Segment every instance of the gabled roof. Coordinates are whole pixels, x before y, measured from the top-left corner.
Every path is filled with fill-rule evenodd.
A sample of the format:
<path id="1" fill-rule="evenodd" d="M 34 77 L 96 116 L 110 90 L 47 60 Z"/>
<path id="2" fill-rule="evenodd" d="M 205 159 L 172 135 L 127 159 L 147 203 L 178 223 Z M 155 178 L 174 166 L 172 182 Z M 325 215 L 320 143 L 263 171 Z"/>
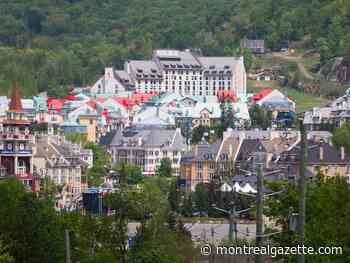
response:
<path id="1" fill-rule="evenodd" d="M 344 151 L 344 159 L 341 158 L 341 150 L 336 149 L 336 148 L 328 143 L 316 142 L 312 140 L 308 140 L 308 145 L 307 160 L 308 164 L 349 164 L 350 160 L 349 156 Z M 284 159 L 281 157 L 280 161 L 290 161 L 299 162 L 299 156 L 300 152 L 301 142 L 300 142 L 289 151 L 283 153 L 281 154 L 288 159 Z M 295 156 L 295 160 L 287 158 L 289 156 Z M 323 154 L 320 152 L 323 151 Z M 321 155 L 323 155 L 322 157 L 321 159 Z"/>
<path id="2" fill-rule="evenodd" d="M 90 106 L 91 107 L 96 110 L 97 108 L 96 101 L 95 100 L 91 100 L 86 103 L 86 104 Z"/>
<path id="3" fill-rule="evenodd" d="M 111 144 L 113 140 L 113 139 L 117 132 L 116 130 L 113 130 L 107 133 L 103 136 L 100 138 L 99 145 L 103 146 L 107 146 Z"/>
<path id="4" fill-rule="evenodd" d="M 240 148 L 237 158 L 238 161 L 246 159 L 246 158 L 251 156 L 254 152 L 267 152 L 264 146 L 260 140 L 258 139 L 244 139 Z"/>
<path id="5" fill-rule="evenodd" d="M 215 161 L 219 152 L 222 142 L 223 141 L 219 140 L 212 144 L 209 144 L 207 141 L 201 142 L 197 145 L 195 145 L 192 151 L 183 155 L 181 159 L 181 163 L 190 163 L 194 161 Z"/>
<path id="6" fill-rule="evenodd" d="M 266 97 L 268 95 L 274 90 L 269 88 L 268 88 L 266 89 L 265 89 L 255 94 L 252 98 L 253 102 L 255 102 L 255 103 Z"/>
<path id="7" fill-rule="evenodd" d="M 60 112 L 62 109 L 62 107 L 65 102 L 65 100 L 64 99 L 48 98 L 47 102 L 48 108 L 48 110 L 54 110 Z"/>

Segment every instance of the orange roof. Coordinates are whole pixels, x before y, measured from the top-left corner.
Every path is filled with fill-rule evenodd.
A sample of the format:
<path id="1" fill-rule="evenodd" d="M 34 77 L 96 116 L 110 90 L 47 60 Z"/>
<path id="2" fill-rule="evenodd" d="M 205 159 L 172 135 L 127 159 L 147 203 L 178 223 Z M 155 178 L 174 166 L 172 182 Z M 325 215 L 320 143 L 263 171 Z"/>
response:
<path id="1" fill-rule="evenodd" d="M 9 107 L 9 111 L 18 112 L 22 112 L 23 110 L 21 99 L 21 92 L 17 82 L 14 82 L 13 86 L 11 99 Z"/>

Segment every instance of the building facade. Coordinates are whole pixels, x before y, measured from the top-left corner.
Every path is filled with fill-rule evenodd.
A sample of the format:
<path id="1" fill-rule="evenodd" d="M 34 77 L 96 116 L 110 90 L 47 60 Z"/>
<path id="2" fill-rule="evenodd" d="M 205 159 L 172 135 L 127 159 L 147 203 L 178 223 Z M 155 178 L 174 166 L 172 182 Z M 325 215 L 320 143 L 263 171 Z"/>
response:
<path id="1" fill-rule="evenodd" d="M 39 181 L 33 174 L 33 155 L 35 150 L 34 143 L 34 137 L 30 130 L 30 125 L 31 123 L 27 118 L 22 106 L 20 89 L 18 85 L 14 83 L 13 91 L 8 111 L 7 112 L 6 118 L 2 123 L 2 128 L 0 134 L 0 159 L 1 165 L 5 172 L 4 175 L 9 176 L 14 176 L 18 179 L 23 182 L 23 184 L 33 191 L 40 191 L 40 186 Z"/>
<path id="2" fill-rule="evenodd" d="M 115 164 L 124 163 L 130 163 L 140 167 L 144 176 L 152 176 L 156 174 L 156 169 L 160 164 L 162 159 L 168 158 L 171 161 L 174 175 L 179 175 L 180 163 L 181 157 L 186 149 L 185 139 L 181 134 L 180 129 L 169 129 L 157 127 L 144 127 L 140 128 L 134 127 L 128 129 L 113 131 L 101 138 L 100 144 L 104 146 L 111 155 L 112 159 Z"/>
<path id="3" fill-rule="evenodd" d="M 192 151 L 183 155 L 181 159 L 181 171 L 180 169 L 181 178 L 185 183 L 184 191 L 194 191 L 198 183 L 208 183 L 214 180 L 222 180 L 230 177 L 234 175 L 234 161 L 237 157 L 241 144 L 240 138 L 233 138 L 229 132 L 225 132 L 223 136 L 223 140 L 210 144 L 203 142 L 193 147 Z"/>
<path id="4" fill-rule="evenodd" d="M 87 183 L 86 180 L 82 180 L 82 176 L 86 169 L 92 167 L 93 157 L 92 151 L 83 149 L 79 146 L 68 141 L 65 141 L 63 137 L 51 136 L 37 136 L 37 151 L 34 157 L 34 166 L 37 174 L 39 174 L 41 178 L 48 178 L 57 185 L 60 185 L 64 187 L 64 192 L 67 197 L 72 197 L 80 195 L 87 187 Z"/>
<path id="5" fill-rule="evenodd" d="M 129 89 L 132 87 L 138 91 L 146 93 L 157 92 L 172 92 L 187 96 L 203 96 L 216 95 L 221 91 L 233 91 L 238 96 L 245 96 L 246 92 L 246 73 L 244 65 L 243 57 L 206 57 L 197 52 L 189 50 L 182 51 L 178 50 L 155 50 L 151 60 L 130 60 L 125 63 L 124 71 L 117 71 L 106 69 L 107 74 L 115 76 L 116 80 L 121 78 L 125 79 Z M 91 89 L 91 93 L 96 95 L 104 93 L 98 88 L 101 81 L 100 79 Z M 116 94 L 119 89 L 111 89 Z M 117 84 L 115 82 L 112 86 L 121 84 L 121 81 Z"/>
<path id="6" fill-rule="evenodd" d="M 316 141 L 311 139 L 308 140 L 307 159 L 307 169 L 306 174 L 310 177 L 316 176 L 319 172 L 325 176 L 330 177 L 339 176 L 345 178 L 350 182 L 350 160 L 345 151 L 344 147 L 337 149 L 330 144 L 322 141 Z M 300 162 L 300 151 L 301 143 L 299 143 L 289 150 L 282 153 L 280 158 L 278 161 L 278 165 L 286 169 L 286 173 L 299 176 Z"/>

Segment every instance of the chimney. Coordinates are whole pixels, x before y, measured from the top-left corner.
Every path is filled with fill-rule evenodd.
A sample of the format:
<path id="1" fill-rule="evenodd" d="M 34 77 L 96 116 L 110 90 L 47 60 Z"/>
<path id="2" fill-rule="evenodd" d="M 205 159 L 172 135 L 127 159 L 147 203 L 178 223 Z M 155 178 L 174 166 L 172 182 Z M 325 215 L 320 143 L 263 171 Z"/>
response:
<path id="1" fill-rule="evenodd" d="M 138 146 L 142 146 L 143 141 L 141 136 L 140 138 L 139 136 L 138 141 Z"/>
<path id="2" fill-rule="evenodd" d="M 341 154 L 341 159 L 342 161 L 345 160 L 345 150 L 344 146 L 341 146 L 340 150 Z"/>
<path id="3" fill-rule="evenodd" d="M 323 161 L 324 157 L 324 150 L 322 145 L 320 145 L 319 152 L 319 157 L 320 161 Z"/>

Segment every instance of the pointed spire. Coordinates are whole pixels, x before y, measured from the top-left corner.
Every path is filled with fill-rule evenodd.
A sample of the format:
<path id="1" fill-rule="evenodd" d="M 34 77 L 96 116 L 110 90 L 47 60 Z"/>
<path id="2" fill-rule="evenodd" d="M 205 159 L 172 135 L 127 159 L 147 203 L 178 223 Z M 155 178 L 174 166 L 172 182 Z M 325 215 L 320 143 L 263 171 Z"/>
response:
<path id="1" fill-rule="evenodd" d="M 17 82 L 14 82 L 13 85 L 11 99 L 9 107 L 9 111 L 18 112 L 22 112 L 23 110 L 21 99 L 21 92 L 19 86 Z"/>

